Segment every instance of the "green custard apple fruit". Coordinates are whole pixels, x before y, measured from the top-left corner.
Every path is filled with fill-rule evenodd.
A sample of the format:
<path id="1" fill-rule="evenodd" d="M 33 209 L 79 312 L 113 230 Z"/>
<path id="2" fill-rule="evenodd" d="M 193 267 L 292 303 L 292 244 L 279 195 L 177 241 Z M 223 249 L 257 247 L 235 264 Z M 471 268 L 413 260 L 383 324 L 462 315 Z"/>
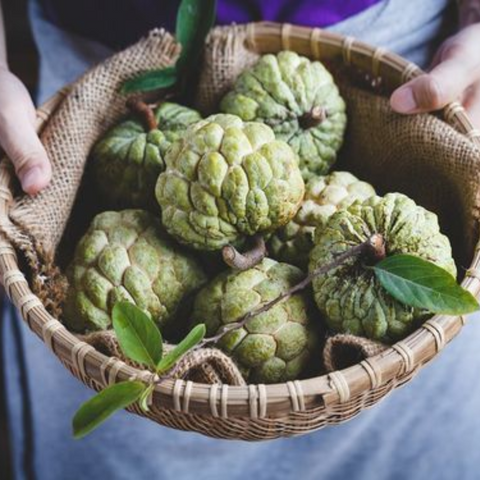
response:
<path id="1" fill-rule="evenodd" d="M 227 333 L 218 341 L 217 346 L 229 355 L 235 360 L 247 381 L 257 383 L 269 383 L 282 382 L 299 378 L 305 370 L 315 350 L 317 338 L 309 297 L 305 292 L 299 292 L 263 313 L 248 320 L 244 327 L 235 329 Z M 196 296 L 192 315 L 194 324 L 205 323 L 207 328 L 207 335 L 211 336 L 221 332 L 222 328 L 238 320 L 248 312 L 255 310 L 286 291 L 304 278 L 304 274 L 296 267 L 265 258 L 260 264 L 243 272 L 232 270 L 222 273 L 204 287 Z"/>
<path id="2" fill-rule="evenodd" d="M 91 158 L 94 180 L 98 190 L 111 207 L 142 208 L 148 208 L 156 205 L 154 194 L 155 184 L 159 174 L 165 169 L 164 156 L 171 143 L 182 135 L 186 127 L 201 119 L 200 113 L 177 104 L 167 102 L 162 104 L 153 111 L 159 126 L 149 132 L 139 120 L 131 118 L 114 127 L 101 138 L 94 147 Z"/>
<path id="3" fill-rule="evenodd" d="M 257 64 L 242 73 L 235 83 L 233 89 L 222 100 L 220 106 L 222 111 L 240 116 L 244 121 L 258 121 L 269 125 L 274 131 L 277 138 L 288 142 L 299 156 L 301 170 L 305 180 L 312 175 L 325 175 L 336 160 L 337 152 L 342 145 L 346 124 L 346 106 L 330 73 L 320 61 L 312 61 L 291 51 L 282 51 L 276 55 L 268 54 L 261 57 Z"/>
<path id="4" fill-rule="evenodd" d="M 297 157 L 287 143 L 275 139 L 273 131 L 265 124 L 253 122 L 244 122 L 236 115 L 218 114 L 192 125 L 182 137 L 173 144 L 166 156 L 166 170 L 159 176 L 156 188 L 156 196 L 162 210 L 162 222 L 167 231 L 181 243 L 199 250 L 216 251 L 228 244 L 240 244 L 246 237 L 270 232 L 286 224 L 296 214 L 304 194 L 304 184 L 297 163 Z"/>
<path id="5" fill-rule="evenodd" d="M 357 202 L 345 210 L 341 210 L 332 215 L 324 228 L 317 230 L 314 241 L 315 245 L 311 252 L 309 267 L 311 271 L 330 262 L 338 255 L 368 239 L 374 233 L 381 234 L 384 238 L 386 255 L 405 254 L 414 255 L 434 263 L 456 276 L 456 268 L 448 238 L 440 232 L 437 216 L 418 205 L 406 196 L 398 193 L 390 193 L 383 197 L 373 196 L 363 202 Z M 369 266 L 370 260 L 364 256 L 351 258 L 332 270 L 315 278 L 313 282 L 314 297 L 318 307 L 328 325 L 333 331 L 358 335 L 387 343 L 391 343 L 403 338 L 430 316 L 429 312 L 404 305 L 389 295 L 378 282 L 373 271 Z"/>
<path id="6" fill-rule="evenodd" d="M 196 260 L 171 242 L 161 228 L 160 221 L 147 212 L 140 210 L 126 210 L 118 212 L 104 212 L 95 217 L 86 233 L 77 246 L 73 260 L 66 272 L 70 283 L 64 310 L 65 323 L 72 330 L 78 332 L 108 329 L 111 325 L 111 310 L 117 301 L 128 301 L 143 309 L 161 328 L 172 322 L 179 307 L 207 281 L 206 276 Z"/>
<path id="7" fill-rule="evenodd" d="M 286 225 L 273 233 L 268 244 L 268 250 L 272 257 L 280 261 L 293 264 L 303 269 L 307 268 L 310 252 L 313 246 L 313 241 L 315 230 L 324 226 L 331 215 L 337 211 L 348 207 L 357 200 L 365 200 L 376 193 L 374 189 L 370 184 L 359 180 L 349 172 L 334 172 L 326 176 L 312 177 L 306 184 L 305 197 L 295 217 Z"/>

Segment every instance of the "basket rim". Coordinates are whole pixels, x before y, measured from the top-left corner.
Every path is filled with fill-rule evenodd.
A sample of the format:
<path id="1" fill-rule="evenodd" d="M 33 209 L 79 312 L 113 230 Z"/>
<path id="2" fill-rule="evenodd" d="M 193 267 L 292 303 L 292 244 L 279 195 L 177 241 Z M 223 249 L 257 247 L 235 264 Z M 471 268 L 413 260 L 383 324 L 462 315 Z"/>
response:
<path id="1" fill-rule="evenodd" d="M 377 355 L 345 369 L 308 379 L 268 385 L 226 386 L 200 384 L 182 380 L 167 380 L 155 388 L 153 399 L 155 405 L 180 412 L 227 417 L 238 417 L 255 419 L 264 417 L 285 419 L 289 415 L 321 407 L 329 407 L 346 402 L 370 390 L 378 389 L 395 380 L 400 384 L 412 377 L 421 367 L 433 358 L 458 334 L 465 322 L 465 316 L 452 316 L 436 315 L 409 336 Z M 25 277 L 19 268 L 17 255 L 13 246 L 2 233 L 0 237 L 0 271 L 5 290 L 27 324 L 62 361 L 67 368 L 73 369 L 82 380 L 94 388 L 103 388 L 113 382 L 140 377 L 146 373 L 104 355 L 69 332 L 59 321 L 49 314 L 40 300 L 31 290 Z M 267 22 L 247 24 L 247 45 L 260 53 L 290 49 L 314 58 L 339 58 L 344 64 L 358 66 L 375 77 L 385 78 L 398 85 L 424 73 L 419 67 L 397 55 L 347 36 L 320 29 Z M 463 108 L 458 102 L 453 102 L 441 110 L 445 121 L 480 147 L 480 132 L 475 129 Z M 7 160 L 0 163 L 0 219 L 8 223 L 9 208 L 13 201 L 11 186 L 13 175 Z M 37 110 L 37 131 L 41 131 L 72 87 L 68 86 L 55 94 Z M 480 293 L 480 273 L 475 269 L 480 263 L 479 245 L 476 246 L 473 261 L 461 285 L 479 298 Z"/>

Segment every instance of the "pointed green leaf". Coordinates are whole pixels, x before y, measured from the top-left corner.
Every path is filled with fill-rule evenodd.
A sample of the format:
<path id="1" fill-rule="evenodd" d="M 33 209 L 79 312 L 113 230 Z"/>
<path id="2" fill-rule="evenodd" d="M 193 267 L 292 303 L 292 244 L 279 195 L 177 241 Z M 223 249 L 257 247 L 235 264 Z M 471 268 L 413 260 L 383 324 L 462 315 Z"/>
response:
<path id="1" fill-rule="evenodd" d="M 136 402 L 147 388 L 145 384 L 137 381 L 127 381 L 115 384 L 105 389 L 84 403 L 76 413 L 73 419 L 73 432 L 74 438 L 79 439 L 87 435 L 105 421 L 109 417 L 118 410 L 123 409 Z"/>
<path id="2" fill-rule="evenodd" d="M 176 40 L 181 44 L 182 48 L 181 55 L 178 62 L 179 68 L 194 66 L 200 52 L 204 45 L 204 41 L 208 33 L 214 24 L 216 15 L 216 0 L 182 0 L 177 14 L 176 25 Z"/>
<path id="3" fill-rule="evenodd" d="M 135 305 L 127 302 L 120 302 L 114 305 L 112 313 L 112 322 L 120 346 L 124 354 L 130 359 L 143 364 L 154 369 L 162 357 L 162 337 L 158 328 L 151 318 Z"/>
<path id="4" fill-rule="evenodd" d="M 437 313 L 453 315 L 458 315 L 470 313 L 479 309 L 479 303 L 472 294 L 458 285 L 455 278 L 448 272 L 433 263 L 411 255 L 398 254 L 384 259 L 373 267 L 378 280 L 388 293 L 403 304 Z"/>
<path id="5" fill-rule="evenodd" d="M 125 81 L 122 86 L 120 91 L 124 94 L 139 92 L 143 92 L 166 88 L 173 86 L 177 82 L 178 78 L 177 69 L 173 66 L 169 67 L 166 67 L 162 69 L 149 71 L 132 79 Z"/>
<path id="6" fill-rule="evenodd" d="M 190 331 L 187 335 L 180 343 L 176 345 L 174 349 L 165 355 L 159 363 L 157 367 L 157 372 L 162 373 L 167 371 L 174 366 L 177 361 L 186 353 L 204 339 L 206 332 L 206 328 L 204 324 L 199 324 Z"/>

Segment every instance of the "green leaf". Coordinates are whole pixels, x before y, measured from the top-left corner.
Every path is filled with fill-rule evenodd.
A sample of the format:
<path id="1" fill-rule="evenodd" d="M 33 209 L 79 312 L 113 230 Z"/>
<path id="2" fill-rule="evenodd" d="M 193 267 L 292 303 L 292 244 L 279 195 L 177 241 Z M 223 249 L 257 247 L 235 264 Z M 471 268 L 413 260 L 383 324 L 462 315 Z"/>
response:
<path id="1" fill-rule="evenodd" d="M 127 381 L 115 384 L 105 389 L 84 403 L 76 413 L 73 419 L 73 432 L 74 438 L 79 439 L 87 435 L 105 421 L 109 417 L 118 410 L 123 409 L 136 402 L 147 388 L 145 384 L 137 381 Z"/>
<path id="2" fill-rule="evenodd" d="M 184 354 L 190 350 L 200 342 L 202 341 L 206 333 L 206 328 L 204 324 L 199 324 L 191 330 L 183 340 L 171 351 L 164 356 L 157 366 L 157 372 L 162 373 L 167 371 L 174 366 L 174 365 Z"/>
<path id="3" fill-rule="evenodd" d="M 176 40 L 181 44 L 182 48 L 181 54 L 177 64 L 180 69 L 194 66 L 200 52 L 204 45 L 204 41 L 208 33 L 214 24 L 216 15 L 216 0 L 182 0 L 177 14 L 176 23 Z"/>
<path id="4" fill-rule="evenodd" d="M 162 337 L 158 328 L 151 318 L 135 305 L 127 302 L 120 302 L 114 305 L 112 313 L 112 322 L 120 346 L 124 354 L 131 359 L 154 369 L 162 357 Z"/>
<path id="5" fill-rule="evenodd" d="M 177 67 L 171 66 L 162 69 L 149 71 L 132 79 L 125 81 L 122 86 L 120 91 L 124 94 L 138 92 L 142 92 L 171 87 L 178 81 Z"/>
<path id="6" fill-rule="evenodd" d="M 458 285 L 455 278 L 444 269 L 430 262 L 414 256 L 399 254 L 384 259 L 373 267 L 377 279 L 390 295 L 403 304 L 441 314 L 457 315 L 470 313 L 479 309 L 479 303 L 472 294 Z"/>

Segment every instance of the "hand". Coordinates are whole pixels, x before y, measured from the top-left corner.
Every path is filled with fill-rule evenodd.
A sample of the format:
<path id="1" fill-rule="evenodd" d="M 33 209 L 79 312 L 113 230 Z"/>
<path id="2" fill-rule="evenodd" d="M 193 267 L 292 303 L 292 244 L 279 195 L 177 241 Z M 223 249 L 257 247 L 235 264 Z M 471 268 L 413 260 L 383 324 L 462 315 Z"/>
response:
<path id="1" fill-rule="evenodd" d="M 396 90 L 392 95 L 390 101 L 392 108 L 398 112 L 406 114 L 432 111 L 440 109 L 452 101 L 458 100 L 463 104 L 475 126 L 480 129 L 480 22 L 466 28 L 444 42 L 435 55 L 430 72 L 412 80 Z"/>
<path id="2" fill-rule="evenodd" d="M 24 191 L 32 196 L 48 185 L 51 178 L 51 166 L 45 150 L 38 137 L 35 130 L 35 109 L 31 99 L 26 89 L 19 79 L 9 72 L 7 68 L 0 66 L 0 145 L 11 160 Z"/>

